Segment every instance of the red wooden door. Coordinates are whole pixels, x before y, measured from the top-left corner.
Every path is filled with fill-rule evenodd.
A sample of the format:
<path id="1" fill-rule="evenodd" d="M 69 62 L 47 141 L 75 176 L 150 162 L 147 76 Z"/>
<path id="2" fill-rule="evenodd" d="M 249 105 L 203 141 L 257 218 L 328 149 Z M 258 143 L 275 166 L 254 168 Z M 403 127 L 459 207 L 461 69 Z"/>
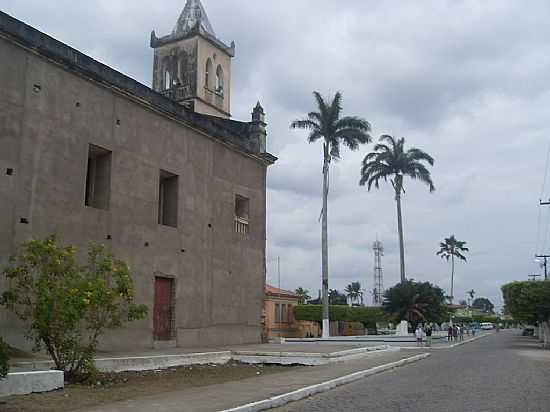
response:
<path id="1" fill-rule="evenodd" d="M 156 340 L 170 340 L 172 337 L 172 332 L 173 304 L 172 299 L 173 283 L 173 279 L 156 277 L 155 280 L 155 291 L 154 314 L 154 335 Z"/>

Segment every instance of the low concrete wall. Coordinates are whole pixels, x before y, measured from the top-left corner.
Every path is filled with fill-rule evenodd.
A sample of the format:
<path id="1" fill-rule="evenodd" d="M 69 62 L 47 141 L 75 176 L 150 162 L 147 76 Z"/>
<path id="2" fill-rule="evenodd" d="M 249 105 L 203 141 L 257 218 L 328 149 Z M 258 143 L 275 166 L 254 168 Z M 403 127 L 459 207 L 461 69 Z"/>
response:
<path id="1" fill-rule="evenodd" d="M 64 388 L 64 373 L 61 371 L 39 371 L 37 372 L 25 372 L 9 373 L 6 379 L 0 380 L 0 397 L 15 395 L 21 395 L 46 392 Z"/>
<path id="2" fill-rule="evenodd" d="M 101 359 L 96 359 L 95 364 L 99 371 L 106 372 L 145 371 L 192 365 L 215 364 L 224 364 L 230 361 L 232 356 L 230 351 L 224 351 L 220 352 L 199 353 L 172 355 L 168 355 L 141 357 L 115 358 Z"/>
<path id="3" fill-rule="evenodd" d="M 219 352 L 196 353 L 186 354 L 150 356 L 95 359 L 94 361 L 97 369 L 102 372 L 114 372 L 143 371 L 163 369 L 182 366 L 206 364 L 225 364 L 231 360 L 231 351 L 223 351 Z M 31 371 L 42 371 L 50 369 L 55 365 L 52 361 L 39 361 L 35 362 L 23 362 L 15 364 L 14 368 L 18 370 Z"/>

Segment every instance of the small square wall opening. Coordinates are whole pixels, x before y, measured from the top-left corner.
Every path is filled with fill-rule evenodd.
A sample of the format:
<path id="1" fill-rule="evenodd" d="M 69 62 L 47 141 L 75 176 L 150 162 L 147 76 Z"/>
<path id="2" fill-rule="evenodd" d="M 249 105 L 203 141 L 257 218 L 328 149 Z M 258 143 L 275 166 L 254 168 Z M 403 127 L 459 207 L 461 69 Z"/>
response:
<path id="1" fill-rule="evenodd" d="M 111 172 L 112 152 L 97 146 L 89 144 L 88 153 L 86 180 L 85 206 L 94 208 L 108 210 L 110 201 L 111 177 Z"/>
<path id="2" fill-rule="evenodd" d="M 178 221 L 178 176 L 163 170 L 160 171 L 159 188 L 158 219 L 158 223 L 161 225 L 173 227 L 177 227 Z"/>
<path id="3" fill-rule="evenodd" d="M 242 196 L 237 195 L 235 198 L 235 232 L 240 233 L 247 234 L 249 229 L 249 199 Z"/>

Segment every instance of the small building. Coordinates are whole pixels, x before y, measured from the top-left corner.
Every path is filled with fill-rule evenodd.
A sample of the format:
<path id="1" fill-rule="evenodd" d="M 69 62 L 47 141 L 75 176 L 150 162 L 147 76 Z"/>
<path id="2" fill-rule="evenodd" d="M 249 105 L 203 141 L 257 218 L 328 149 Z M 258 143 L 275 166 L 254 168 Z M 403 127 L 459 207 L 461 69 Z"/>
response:
<path id="1" fill-rule="evenodd" d="M 267 339 L 271 339 L 279 337 L 295 337 L 299 331 L 294 318 L 293 307 L 298 305 L 300 297 L 294 292 L 277 288 L 266 284 L 265 288 L 264 311 L 264 328 Z"/>
<path id="2" fill-rule="evenodd" d="M 267 152 L 265 112 L 258 102 L 249 121 L 231 120 L 231 60 L 235 55 L 235 45 L 226 46 L 216 35 L 200 0 L 188 0 L 172 33 L 159 38 L 151 33 L 154 60 L 152 89 L 0 11 L 0 270 L 22 241 L 55 233 L 62 244 L 71 244 L 84 251 L 90 241 L 107 245 L 115 255 L 129 263 L 137 303 L 149 306 L 149 317 L 103 336 L 101 349 L 120 350 L 141 348 L 253 343 L 261 342 L 261 320 L 265 281 L 266 204 L 266 173 L 276 158 Z M 12 314 L 0 308 L 0 331 L 10 345 L 27 348 L 23 327 Z M 6 280 L 0 275 L 0 293 Z"/>

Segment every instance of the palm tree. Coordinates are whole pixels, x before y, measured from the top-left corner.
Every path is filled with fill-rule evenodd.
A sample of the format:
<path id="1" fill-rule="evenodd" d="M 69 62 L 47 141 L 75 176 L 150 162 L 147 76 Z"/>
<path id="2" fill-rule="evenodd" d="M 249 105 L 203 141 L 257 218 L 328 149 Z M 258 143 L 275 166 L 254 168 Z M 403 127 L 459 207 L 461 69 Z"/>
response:
<path id="1" fill-rule="evenodd" d="M 473 300 L 475 295 L 475 291 L 473 289 L 467 292 L 467 293 L 470 297 L 469 302 L 471 303 Z M 470 304 L 469 305 L 470 307 Z"/>
<path id="2" fill-rule="evenodd" d="M 385 292 L 384 297 L 383 307 L 385 311 L 396 316 L 399 319 L 406 320 L 412 323 L 415 328 L 417 323 L 422 321 L 439 322 L 443 320 L 447 314 L 447 309 L 445 305 L 445 297 L 443 291 L 438 287 L 427 282 L 418 282 L 408 279 L 403 282 L 399 283 Z"/>
<path id="3" fill-rule="evenodd" d="M 466 242 L 457 240 L 453 234 L 449 238 L 445 238 L 444 242 L 440 242 L 440 250 L 435 254 L 440 256 L 448 261 L 451 257 L 451 293 L 450 291 L 451 304 L 454 297 L 454 277 L 455 257 L 466 262 L 466 258 L 463 253 L 470 251 L 466 246 Z"/>
<path id="4" fill-rule="evenodd" d="M 307 303 L 308 300 L 311 299 L 311 296 L 309 296 L 309 290 L 306 290 L 301 287 L 300 287 L 295 290 L 296 295 L 298 295 L 300 304 L 304 304 Z"/>
<path id="5" fill-rule="evenodd" d="M 361 298 L 362 299 L 363 292 L 361 290 L 361 286 L 359 282 L 352 282 L 352 283 L 347 286 L 346 285 L 345 291 L 347 296 L 350 300 L 350 303 L 357 302 L 357 300 Z"/>
<path id="6" fill-rule="evenodd" d="M 306 119 L 293 121 L 289 127 L 296 129 L 305 129 L 309 131 L 308 142 L 313 143 L 320 139 L 323 139 L 323 197 L 322 220 L 322 274 L 323 320 L 322 337 L 329 337 L 328 282 L 328 233 L 327 224 L 329 180 L 329 168 L 331 160 L 340 158 L 340 144 L 342 143 L 352 150 L 357 150 L 360 144 L 368 143 L 372 140 L 370 135 L 371 125 L 365 120 L 358 117 L 341 117 L 342 107 L 342 94 L 338 91 L 332 101 L 328 104 L 318 92 L 313 92 L 317 105 L 318 111 L 313 111 L 308 114 Z"/>
<path id="7" fill-rule="evenodd" d="M 400 249 L 400 266 L 401 282 L 405 282 L 405 272 L 404 249 L 402 215 L 401 206 L 401 192 L 405 193 L 403 183 L 404 176 L 408 176 L 414 180 L 418 180 L 428 185 L 430 192 L 434 192 L 435 188 L 431 178 L 431 174 L 423 162 L 427 162 L 432 167 L 434 163 L 434 159 L 427 153 L 417 148 L 411 148 L 405 152 L 405 138 L 395 140 L 391 135 L 382 135 L 379 140 L 379 143 L 374 147 L 374 151 L 366 155 L 362 164 L 360 185 L 367 185 L 369 192 L 373 184 L 378 190 L 380 178 L 386 181 L 390 179 L 395 192 L 395 197 L 397 205 L 398 230 Z"/>

